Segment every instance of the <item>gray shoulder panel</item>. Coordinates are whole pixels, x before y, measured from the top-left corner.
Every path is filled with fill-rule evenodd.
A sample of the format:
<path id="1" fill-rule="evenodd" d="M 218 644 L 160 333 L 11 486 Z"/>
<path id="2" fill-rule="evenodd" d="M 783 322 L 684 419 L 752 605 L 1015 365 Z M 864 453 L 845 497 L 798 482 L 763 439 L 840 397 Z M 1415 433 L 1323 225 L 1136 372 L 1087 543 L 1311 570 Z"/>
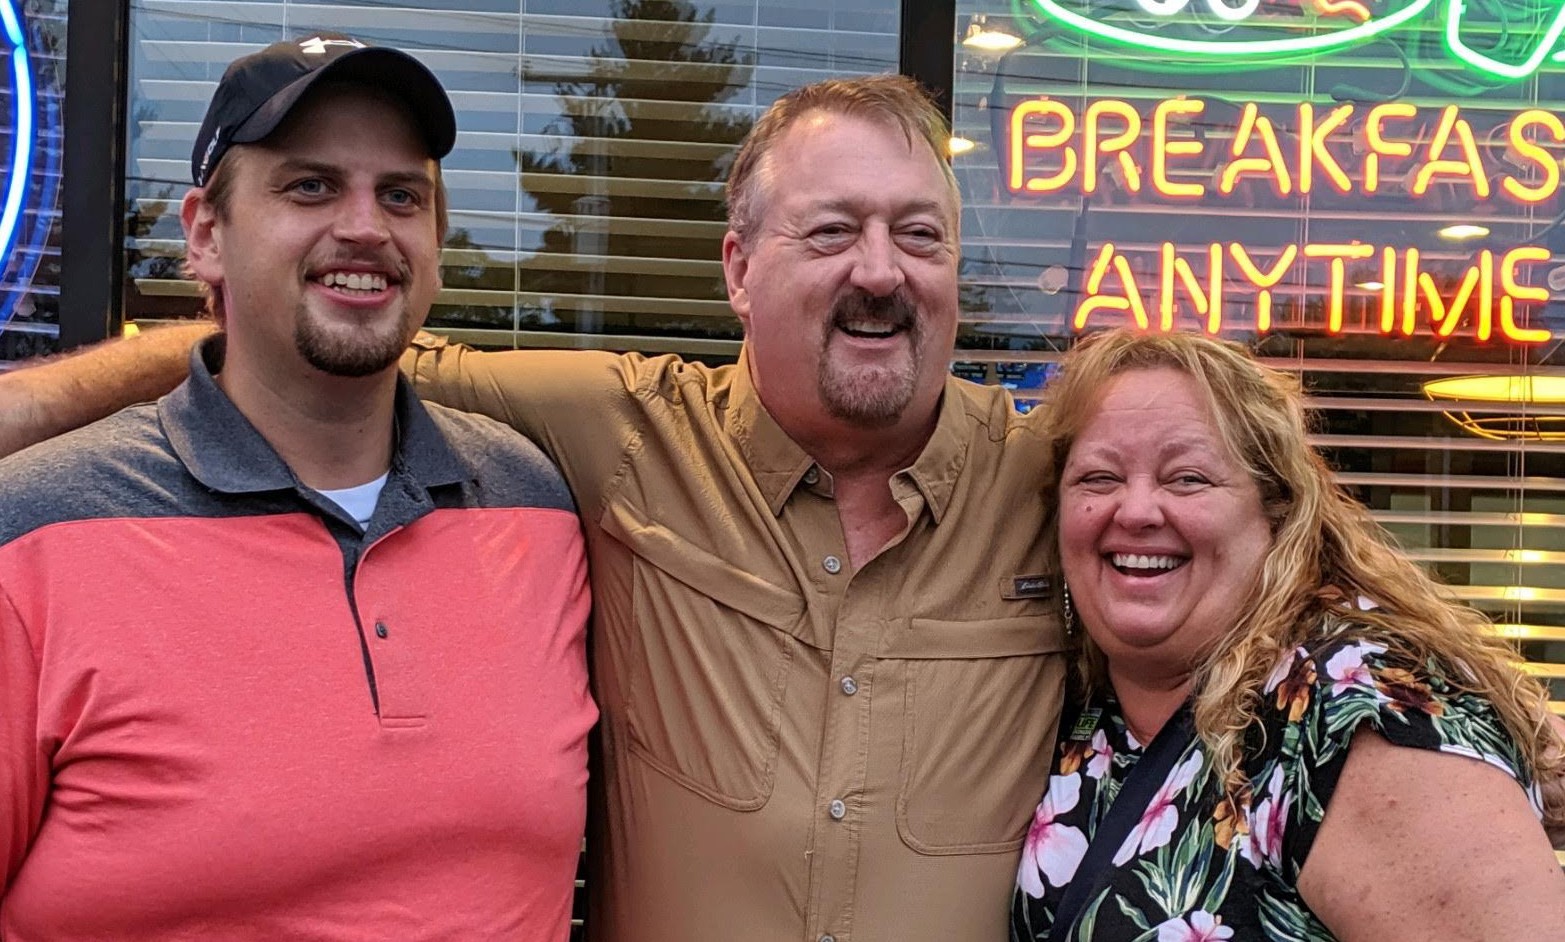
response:
<path id="1" fill-rule="evenodd" d="M 576 512 L 575 504 L 559 470 L 536 444 L 510 427 L 484 416 L 452 409 L 426 402 L 424 406 L 454 452 L 471 473 L 475 500 L 468 505 L 484 507 L 536 507 Z"/>
<path id="2" fill-rule="evenodd" d="M 162 430 L 154 403 L 134 406 L 94 424 L 34 445 L 0 461 L 0 546 L 42 527 L 61 522 L 87 519 L 198 516 L 217 517 L 268 511 L 254 502 L 244 509 L 201 486 L 188 472 L 171 449 Z"/>

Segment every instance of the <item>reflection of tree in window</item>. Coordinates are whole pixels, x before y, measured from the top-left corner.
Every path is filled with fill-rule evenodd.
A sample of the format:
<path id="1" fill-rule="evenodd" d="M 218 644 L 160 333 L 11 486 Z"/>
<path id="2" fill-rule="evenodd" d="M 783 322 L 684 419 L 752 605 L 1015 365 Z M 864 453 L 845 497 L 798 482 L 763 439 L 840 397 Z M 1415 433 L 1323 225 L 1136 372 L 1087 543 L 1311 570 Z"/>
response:
<path id="1" fill-rule="evenodd" d="M 737 336 L 739 327 L 731 318 L 693 312 L 685 299 L 721 301 L 725 296 L 718 260 L 725 216 L 721 188 L 734 148 L 752 124 L 749 108 L 728 103 L 750 84 L 754 55 L 734 41 L 713 37 L 714 10 L 683 0 L 613 0 L 606 41 L 592 48 L 585 74 L 558 78 L 554 84 L 561 114 L 547 129 L 558 141 L 548 152 L 517 151 L 523 188 L 539 209 L 555 217 L 534 257 L 521 261 L 518 286 L 523 327 L 557 325 L 581 332 Z"/>

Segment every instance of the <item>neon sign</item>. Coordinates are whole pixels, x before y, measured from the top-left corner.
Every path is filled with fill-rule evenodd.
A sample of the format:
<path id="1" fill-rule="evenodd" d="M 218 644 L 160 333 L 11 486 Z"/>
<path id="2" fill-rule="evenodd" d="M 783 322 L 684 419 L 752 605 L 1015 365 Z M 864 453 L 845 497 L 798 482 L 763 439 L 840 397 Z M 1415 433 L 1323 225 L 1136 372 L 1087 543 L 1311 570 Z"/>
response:
<path id="1" fill-rule="evenodd" d="M 1281 5 L 1263 10 L 1261 0 L 1241 0 L 1235 7 L 1222 0 L 1134 0 L 1134 8 L 1104 4 L 1101 0 L 1029 0 L 1045 24 L 1140 55 L 1128 56 L 1119 64 L 1156 71 L 1206 67 L 1264 66 L 1361 46 L 1405 28 L 1411 31 L 1425 25 L 1418 20 L 1441 20 L 1440 36 L 1449 59 L 1489 81 L 1512 83 L 1536 73 L 1546 61 L 1565 59 L 1555 48 L 1565 31 L 1565 3 L 1552 10 L 1521 4 L 1509 11 L 1501 10 L 1499 38 L 1490 48 L 1475 48 L 1464 35 L 1463 26 L 1471 25 L 1467 0 L 1379 0 L 1388 9 L 1377 13 L 1358 0 L 1302 0 L 1285 14 Z M 1183 57 L 1181 62 L 1166 62 L 1168 55 Z"/>
<path id="2" fill-rule="evenodd" d="M 1390 337 L 1411 337 L 1422 329 L 1444 340 L 1463 327 L 1478 343 L 1498 339 L 1514 344 L 1537 344 L 1553 339 L 1551 330 L 1528 325 L 1527 306 L 1548 302 L 1548 289 L 1524 284 L 1525 268 L 1550 261 L 1548 249 L 1526 245 L 1501 254 L 1481 249 L 1452 288 L 1423 265 L 1420 250 L 1359 244 L 1288 244 L 1263 255 L 1237 242 L 1212 243 L 1193 260 L 1169 241 L 1159 245 L 1155 272 L 1137 271 L 1138 259 L 1105 242 L 1087 269 L 1085 296 L 1074 312 L 1071 327 L 1077 331 L 1093 326 L 1129 326 L 1166 332 L 1181 326 L 1196 326 L 1212 334 L 1238 328 L 1264 333 L 1273 329 L 1274 299 L 1285 276 L 1305 266 L 1324 265 L 1328 271 L 1327 288 L 1320 306 L 1328 335 L 1344 334 L 1352 312 L 1367 331 Z M 1347 263 L 1377 260 L 1372 290 L 1350 292 Z M 1248 323 L 1235 323 L 1224 298 L 1237 292 L 1254 298 L 1253 313 Z M 1193 312 L 1195 323 L 1179 316 L 1182 310 Z"/>
<path id="3" fill-rule="evenodd" d="M 1504 126 L 1507 159 L 1487 162 L 1477 146 L 1479 134 L 1457 104 L 1440 108 L 1427 135 L 1412 124 L 1420 112 L 1409 102 L 1320 106 L 1305 101 L 1294 106 L 1290 127 L 1282 128 L 1254 102 L 1231 103 L 1239 115 L 1229 142 L 1181 136 L 1180 128 L 1206 112 L 1206 100 L 1177 98 L 1158 101 L 1147 118 L 1134 104 L 1116 99 L 1094 100 L 1081 111 L 1060 99 L 1039 98 L 1021 101 L 1011 109 L 1005 167 L 1007 187 L 1015 194 L 1047 195 L 1078 187 L 1086 194 L 1097 191 L 1106 170 L 1112 169 L 1121 189 L 1132 196 L 1148 192 L 1170 202 L 1232 196 L 1243 179 L 1263 179 L 1279 196 L 1308 195 L 1323 186 L 1343 195 L 1373 196 L 1393 188 L 1419 199 L 1440 183 L 1467 188 L 1476 201 L 1489 200 L 1497 191 L 1519 204 L 1541 203 L 1554 195 L 1562 178 L 1560 156 L 1549 147 L 1565 147 L 1565 123 L 1555 113 L 1534 107 L 1517 111 Z M 1357 157 L 1363 162 L 1355 179 L 1344 165 Z M 1406 171 L 1392 176 L 1387 168 L 1406 165 Z"/>
<path id="4" fill-rule="evenodd" d="M 1211 205 L 1216 212 L 1243 187 L 1263 186 L 1283 199 L 1321 193 L 1369 200 L 1383 194 L 1421 202 L 1438 188 L 1473 206 L 1499 197 L 1527 207 L 1554 199 L 1561 183 L 1565 120 L 1539 107 L 1516 111 L 1497 125 L 1455 104 L 1423 110 L 1408 102 L 1275 105 L 1266 113 L 1257 102 L 1222 102 L 1234 115 L 1228 131 L 1206 116 L 1209 100 L 1178 97 L 1136 104 L 1116 97 L 1083 101 L 1043 97 L 1019 101 L 1010 110 L 1001 168 L 1006 187 L 1016 196 L 1047 196 L 1070 192 L 1087 197 L 1110 185 L 1124 198 Z M 1539 324 L 1550 296 L 1532 269 L 1551 260 L 1549 248 L 1528 244 L 1502 251 L 1483 245 L 1437 259 L 1415 247 L 1307 241 L 1260 249 L 1238 242 L 1213 242 L 1199 251 L 1166 241 L 1146 249 L 1101 244 L 1092 260 L 1081 258 L 1081 296 L 1070 318 L 1073 330 L 1113 323 L 1166 331 L 1180 323 L 1216 334 L 1224 329 L 1273 330 L 1277 295 L 1288 290 L 1296 327 L 1308 320 L 1334 336 L 1351 330 L 1403 338 L 1422 332 L 1442 340 L 1460 334 L 1481 343 L 1540 344 L 1554 333 Z M 1249 305 L 1224 304 L 1240 297 Z"/>
<path id="5" fill-rule="evenodd" d="M 57 168 L 52 165 L 42 169 L 43 180 L 35 180 L 34 154 L 37 147 L 39 115 L 34 77 L 28 52 L 23 18 L 14 0 L 0 0 L 0 31 L 4 38 L 4 55 L 8 59 L 11 99 L 9 164 L 3 204 L 0 204 L 0 259 L 4 259 L 5 283 L 25 289 L 31 282 L 39 261 L 39 249 L 47 236 L 48 225 L 42 214 L 26 237 L 26 245 L 19 248 L 30 187 L 39 182 L 45 194 L 52 194 L 57 183 Z M 10 290 L 0 296 L 0 328 L 9 320 L 23 291 Z"/>

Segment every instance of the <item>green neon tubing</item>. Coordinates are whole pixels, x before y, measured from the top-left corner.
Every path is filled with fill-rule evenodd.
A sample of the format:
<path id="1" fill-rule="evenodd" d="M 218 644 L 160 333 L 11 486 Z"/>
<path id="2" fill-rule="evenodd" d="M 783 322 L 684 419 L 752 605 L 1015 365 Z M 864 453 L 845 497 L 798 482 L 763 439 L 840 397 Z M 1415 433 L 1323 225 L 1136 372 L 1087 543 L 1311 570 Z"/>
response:
<path id="1" fill-rule="evenodd" d="M 1448 0 L 1449 4 L 1445 27 L 1445 42 L 1452 55 L 1474 70 L 1511 81 L 1522 79 L 1537 71 L 1565 30 L 1565 5 L 1559 8 L 1543 40 L 1538 43 L 1530 57 L 1521 64 L 1509 65 L 1470 48 L 1459 34 L 1460 21 L 1465 11 L 1465 0 Z"/>
<path id="2" fill-rule="evenodd" d="M 1294 56 L 1309 55 L 1362 43 L 1413 20 L 1430 8 L 1435 0 L 1418 0 L 1396 13 L 1342 30 L 1322 35 L 1281 39 L 1222 42 L 1207 40 L 1189 40 L 1150 34 L 1096 21 L 1064 7 L 1056 0 L 1031 0 L 1045 16 L 1080 32 L 1111 42 L 1149 51 L 1169 52 L 1220 59 L 1248 58 L 1254 56 Z M 1565 28 L 1565 19 L 1557 18 L 1552 36 L 1557 37 L 1560 28 Z M 1448 0 L 1453 7 L 1460 7 L 1462 0 Z M 1550 44 L 1545 43 L 1539 48 L 1546 51 Z M 1493 63 L 1497 67 L 1506 68 L 1502 63 Z"/>

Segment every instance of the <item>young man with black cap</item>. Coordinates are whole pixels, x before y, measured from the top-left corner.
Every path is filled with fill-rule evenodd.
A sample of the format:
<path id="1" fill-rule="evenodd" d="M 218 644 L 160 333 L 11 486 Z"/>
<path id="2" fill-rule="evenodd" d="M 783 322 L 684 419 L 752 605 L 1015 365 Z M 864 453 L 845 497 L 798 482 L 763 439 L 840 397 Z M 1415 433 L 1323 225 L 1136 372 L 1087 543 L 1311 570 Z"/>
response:
<path id="1" fill-rule="evenodd" d="M 207 286 L 222 331 L 194 351 L 190 379 L 169 395 L 0 462 L 0 888 L 0 936 L 11 942 L 39 939 L 565 939 L 585 811 L 586 735 L 597 714 L 587 691 L 582 638 L 588 606 L 581 530 L 560 475 L 528 441 L 491 421 L 420 403 L 397 374 L 396 359 L 422 323 L 436 292 L 444 209 L 438 163 L 455 141 L 453 112 L 436 79 L 412 57 L 334 34 L 271 46 L 235 62 L 220 81 L 193 153 L 194 188 L 182 203 L 192 272 Z M 423 577 L 441 571 L 442 592 L 429 592 Z"/>

